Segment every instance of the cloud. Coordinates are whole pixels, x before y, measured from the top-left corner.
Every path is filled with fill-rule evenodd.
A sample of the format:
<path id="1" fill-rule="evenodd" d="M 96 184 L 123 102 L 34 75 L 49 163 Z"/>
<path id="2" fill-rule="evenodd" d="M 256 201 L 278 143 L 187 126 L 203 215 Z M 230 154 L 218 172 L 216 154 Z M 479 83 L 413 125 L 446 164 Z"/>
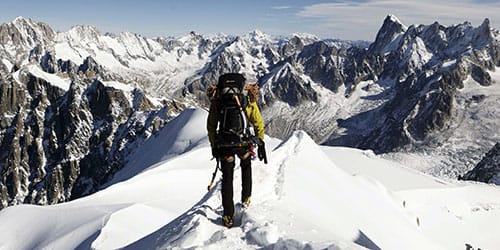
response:
<path id="1" fill-rule="evenodd" d="M 290 6 L 273 6 L 272 9 L 277 10 L 282 10 L 289 9 L 292 7 Z"/>
<path id="2" fill-rule="evenodd" d="M 334 38 L 373 40 L 384 19 L 388 14 L 392 14 L 396 16 L 406 25 L 417 24 L 430 24 L 436 21 L 444 25 L 451 25 L 469 21 L 476 25 L 480 25 L 485 18 L 490 18 L 493 27 L 498 27 L 499 20 L 494 20 L 500 12 L 500 2 L 484 4 L 485 0 L 476 0 L 475 2 L 470 0 L 422 0 L 418 1 L 392 0 L 368 0 L 366 1 L 345 1 L 333 3 L 323 3 L 311 5 L 305 7 L 297 13 L 297 16 L 304 19 L 313 20 L 316 31 L 323 37 L 329 34 L 337 36 Z"/>

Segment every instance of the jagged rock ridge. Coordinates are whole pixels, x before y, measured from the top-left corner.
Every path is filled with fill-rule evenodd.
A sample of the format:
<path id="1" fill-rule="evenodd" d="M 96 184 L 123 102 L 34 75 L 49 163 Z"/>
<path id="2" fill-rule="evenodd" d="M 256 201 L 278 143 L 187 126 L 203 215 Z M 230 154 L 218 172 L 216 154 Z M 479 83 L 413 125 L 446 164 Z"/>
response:
<path id="1" fill-rule="evenodd" d="M 0 157 L 0 208 L 18 203 L 52 204 L 69 200 L 94 192 L 126 164 L 126 156 L 139 145 L 157 131 L 179 111 L 167 102 L 161 105 L 149 98 L 139 89 L 128 86 L 124 87 L 109 80 L 114 75 L 108 72 L 91 57 L 87 57 L 80 65 L 55 58 L 51 45 L 56 33 L 44 24 L 18 18 L 11 24 L 5 24 L 0 27 L 1 37 L 7 46 L 2 51 L 2 64 L 0 83 Z"/>
<path id="2" fill-rule="evenodd" d="M 181 37 L 148 39 L 132 33 L 102 34 L 92 26 L 76 26 L 67 32 L 55 32 L 48 25 L 21 18 L 0 26 L 0 38 L 4 45 L 0 50 L 0 99 L 0 108 L 4 116 L 0 122 L 1 149 L 2 197 L 3 204 L 21 202 L 50 203 L 69 199 L 92 191 L 123 165 L 123 148 L 133 149 L 134 144 L 129 142 L 144 132 L 148 136 L 153 125 L 170 119 L 165 113 L 186 105 L 208 105 L 204 91 L 208 83 L 215 83 L 220 74 L 228 72 L 243 72 L 249 80 L 258 82 L 261 90 L 261 104 L 268 134 L 283 138 L 298 129 L 306 130 L 319 143 L 372 149 L 377 152 L 437 150 L 453 160 L 437 165 L 434 174 L 456 176 L 466 171 L 471 159 L 476 160 L 500 138 L 486 138 L 478 134 L 461 140 L 457 148 L 449 147 L 467 122 L 485 123 L 473 115 L 481 110 L 490 111 L 498 106 L 498 96 L 464 91 L 475 84 L 495 90 L 497 85 L 492 73 L 500 64 L 499 33 L 491 28 L 487 18 L 479 28 L 467 23 L 446 27 L 437 23 L 406 27 L 395 16 L 387 16 L 374 42 L 367 47 L 355 43 L 316 39 L 313 35 L 296 34 L 289 38 L 278 39 L 258 31 L 239 37 L 222 35 L 203 36 L 193 32 Z M 169 107 L 161 112 L 147 103 L 145 94 L 170 98 Z M 500 127 L 494 114 L 480 134 L 488 134 Z M 110 86 L 108 82 L 120 82 L 131 88 L 137 87 L 145 90 L 125 90 Z M 49 195 L 47 189 L 58 190 Z"/>

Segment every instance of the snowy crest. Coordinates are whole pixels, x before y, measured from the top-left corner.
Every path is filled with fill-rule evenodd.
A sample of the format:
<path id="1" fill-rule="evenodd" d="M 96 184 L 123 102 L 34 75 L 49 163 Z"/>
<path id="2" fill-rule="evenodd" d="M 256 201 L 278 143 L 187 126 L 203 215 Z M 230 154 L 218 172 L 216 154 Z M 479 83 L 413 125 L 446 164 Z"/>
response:
<path id="1" fill-rule="evenodd" d="M 498 224 L 481 224 L 484 219 L 493 221 L 500 216 L 500 189 L 489 186 L 471 184 L 461 187 L 422 174 L 364 151 L 353 149 L 318 146 L 305 131 L 296 131 L 284 142 L 267 137 L 269 164 L 265 165 L 257 161 L 252 162 L 254 186 L 251 206 L 243 211 L 236 205 L 238 212 L 235 227 L 228 229 L 222 226 L 221 215 L 220 180 L 208 194 L 205 188 L 215 164 L 210 158 L 210 148 L 200 127 L 206 119 L 207 112 L 199 109 L 189 109 L 180 115 L 145 145 L 143 151 L 131 156 L 130 162 L 122 171 L 132 171 L 139 163 L 149 159 L 157 162 L 129 178 L 89 196 L 56 206 L 37 207 L 24 205 L 6 208 L 0 212 L 0 248 L 15 249 L 53 248 L 73 249 L 77 248 L 94 249 L 175 249 L 198 248 L 209 249 L 232 248 L 247 249 L 268 248 L 321 249 L 429 249 L 460 248 L 469 243 L 482 248 L 493 248 L 499 244 L 497 237 L 487 238 L 475 228 L 479 225 L 494 233 L 500 231 Z M 239 199 L 240 185 L 239 181 L 240 170 L 235 169 L 235 200 Z M 37 225 L 31 225 L 37 219 Z"/>
<path id="2" fill-rule="evenodd" d="M 386 53 L 397 46 L 398 40 L 406 31 L 407 27 L 399 21 L 399 19 L 393 15 L 388 15 L 385 19 L 382 26 L 378 32 L 374 43 L 370 46 L 370 50 L 374 52 L 374 53 L 378 53 L 382 54 Z"/>
<path id="3" fill-rule="evenodd" d="M 367 151 L 317 145 L 313 140 L 327 144 L 371 148 L 378 153 L 428 147 L 406 164 L 421 168 L 427 162 L 439 165 L 425 170 L 436 175 L 452 177 L 459 175 L 497 142 L 500 123 L 498 108 L 499 98 L 499 36 L 486 19 L 478 29 L 467 23 L 446 27 L 439 24 L 405 26 L 391 14 L 385 20 L 374 42 L 369 48 L 299 36 L 277 39 L 258 31 L 239 37 L 222 35 L 209 38 L 193 32 L 180 37 L 149 39 L 133 33 L 101 34 L 93 27 L 78 26 L 67 32 L 57 34 L 46 25 L 21 18 L 0 27 L 2 44 L 0 48 L 2 131 L 0 194 L 2 207 L 27 202 L 46 204 L 74 200 L 57 206 L 17 206 L 0 211 L 0 248 L 14 249 L 135 248 L 314 248 L 427 249 L 440 248 L 459 249 L 468 243 L 477 248 L 493 249 L 500 244 L 497 237 L 484 237 L 486 231 L 498 236 L 498 225 L 483 222 L 499 220 L 498 187 L 461 182 L 451 183 L 416 172 Z M 204 106 L 205 88 L 223 72 L 241 72 L 259 82 L 270 164 L 253 161 L 254 189 L 251 207 L 243 213 L 239 226 L 230 230 L 221 227 L 220 183 L 207 195 L 205 188 L 215 166 L 205 135 L 206 111 L 191 106 Z M 174 99 L 154 101 L 136 87 L 144 88 L 147 93 Z M 239 187 L 235 180 L 235 196 L 238 201 Z M 289 138 L 282 143 L 271 136 Z M 83 199 L 75 198 L 103 189 Z"/>

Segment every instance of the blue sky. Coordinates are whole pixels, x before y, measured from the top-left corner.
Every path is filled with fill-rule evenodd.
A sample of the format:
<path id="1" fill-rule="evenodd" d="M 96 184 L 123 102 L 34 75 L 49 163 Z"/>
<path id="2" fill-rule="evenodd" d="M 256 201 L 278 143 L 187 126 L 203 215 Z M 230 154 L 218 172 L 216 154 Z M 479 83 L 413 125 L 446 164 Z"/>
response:
<path id="1" fill-rule="evenodd" d="M 227 0 L 154 0 L 133 1 L 129 0 L 56 0 L 50 1 L 28 0 L 26 1 L 0 1 L 0 23 L 9 22 L 20 16 L 44 22 L 59 31 L 67 31 L 72 25 L 83 24 L 96 26 L 101 32 L 113 32 L 130 31 L 147 37 L 168 36 L 177 36 L 192 31 L 203 34 L 221 33 L 239 35 L 258 29 L 270 34 L 283 35 L 299 32 L 314 34 L 322 38 L 335 38 L 355 40 L 373 40 L 385 17 L 389 14 L 396 15 L 405 25 L 418 24 L 430 24 L 437 21 L 445 25 L 457 24 L 467 21 L 478 27 L 487 16 L 493 28 L 500 28 L 500 0 L 422 0 L 416 1 L 394 0 L 358 0 L 348 1 L 294 0 L 290 1 L 276 0 L 231 1 Z"/>

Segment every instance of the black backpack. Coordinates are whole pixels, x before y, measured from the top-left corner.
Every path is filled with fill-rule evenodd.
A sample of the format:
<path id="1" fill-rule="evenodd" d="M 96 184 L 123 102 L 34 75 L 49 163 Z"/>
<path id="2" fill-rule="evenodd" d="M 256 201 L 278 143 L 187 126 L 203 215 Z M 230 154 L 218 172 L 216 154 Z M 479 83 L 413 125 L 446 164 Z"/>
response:
<path id="1" fill-rule="evenodd" d="M 242 89 L 244 89 L 245 79 L 243 75 L 235 73 L 228 73 L 220 76 L 217 84 L 216 95 L 219 125 L 217 132 L 217 143 L 219 147 L 245 146 L 250 144 L 254 136 L 253 133 L 253 127 L 249 122 L 245 110 L 248 104 L 248 98 Z"/>

